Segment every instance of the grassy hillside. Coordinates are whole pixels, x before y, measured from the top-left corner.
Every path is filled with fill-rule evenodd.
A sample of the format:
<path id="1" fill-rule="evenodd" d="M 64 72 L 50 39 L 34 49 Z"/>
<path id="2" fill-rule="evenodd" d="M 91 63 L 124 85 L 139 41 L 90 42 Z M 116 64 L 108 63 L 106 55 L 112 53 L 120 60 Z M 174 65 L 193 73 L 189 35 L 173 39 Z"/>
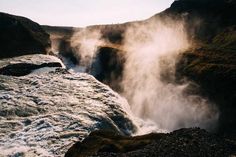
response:
<path id="1" fill-rule="evenodd" d="M 223 132 L 230 132 L 234 134 L 236 133 L 236 120 L 235 116 L 236 112 L 236 20 L 235 16 L 236 12 L 236 1 L 234 0 L 229 1 L 223 0 L 219 0 L 215 1 L 211 0 L 204 1 L 188 0 L 180 0 L 174 2 L 170 8 L 165 11 L 169 14 L 175 14 L 180 15 L 187 12 L 188 13 L 185 19 L 187 23 L 187 27 L 193 40 L 195 41 L 195 47 L 183 53 L 177 68 L 179 75 L 186 76 L 190 79 L 198 83 L 201 87 L 203 95 L 209 97 L 211 101 L 217 104 L 220 110 L 220 117 L 219 130 Z M 201 24 L 196 26 L 193 19 L 199 19 Z"/>

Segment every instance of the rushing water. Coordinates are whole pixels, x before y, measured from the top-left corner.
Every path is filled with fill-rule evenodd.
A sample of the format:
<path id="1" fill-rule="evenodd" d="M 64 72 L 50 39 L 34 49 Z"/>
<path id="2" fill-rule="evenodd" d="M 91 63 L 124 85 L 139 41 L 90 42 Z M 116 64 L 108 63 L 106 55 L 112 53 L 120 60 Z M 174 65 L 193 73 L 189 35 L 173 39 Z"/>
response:
<path id="1" fill-rule="evenodd" d="M 62 156 L 74 142 L 82 139 L 92 131 L 99 129 L 119 132 L 122 134 L 130 135 L 140 130 L 139 126 L 143 123 L 133 116 L 130 111 L 129 106 L 126 100 L 113 91 L 107 86 L 99 82 L 89 74 L 69 72 L 62 68 L 44 68 L 35 71 L 28 75 L 19 77 L 0 75 L 0 129 L 0 156 L 12 156 L 16 157 L 25 156 Z M 8 60 L 0 64 L 12 64 L 22 62 L 38 63 L 54 61 L 55 57 L 50 57 L 41 55 L 37 56 L 26 56 Z"/>

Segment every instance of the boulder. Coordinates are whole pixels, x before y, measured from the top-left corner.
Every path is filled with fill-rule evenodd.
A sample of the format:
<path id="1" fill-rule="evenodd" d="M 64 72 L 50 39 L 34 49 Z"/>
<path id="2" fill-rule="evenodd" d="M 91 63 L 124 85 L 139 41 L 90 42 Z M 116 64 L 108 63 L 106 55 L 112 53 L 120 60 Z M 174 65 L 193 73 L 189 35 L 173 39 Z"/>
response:
<path id="1" fill-rule="evenodd" d="M 0 41 L 1 45 L 0 50 L 0 58 L 5 58 L 23 55 L 30 54 L 35 54 L 39 53 L 42 54 L 46 54 L 49 49 L 51 45 L 50 41 L 49 36 L 41 27 L 40 25 L 34 22 L 29 19 L 23 17 L 17 16 L 12 15 L 4 13 L 0 13 L 0 24 L 1 22 L 0 29 Z"/>

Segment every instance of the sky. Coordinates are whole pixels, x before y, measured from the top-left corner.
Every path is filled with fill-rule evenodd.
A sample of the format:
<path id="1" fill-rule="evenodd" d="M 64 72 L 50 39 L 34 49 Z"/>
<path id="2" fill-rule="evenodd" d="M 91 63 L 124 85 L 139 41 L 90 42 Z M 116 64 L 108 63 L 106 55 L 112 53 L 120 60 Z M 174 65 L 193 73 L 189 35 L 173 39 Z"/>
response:
<path id="1" fill-rule="evenodd" d="M 27 17 L 36 22 L 43 25 L 66 26 L 82 27 L 90 25 L 101 24 L 114 24 L 121 23 L 129 21 L 140 20 L 146 19 L 157 13 L 162 11 L 169 7 L 174 0 L 0 0 L 0 12 L 4 12 L 8 13 Z"/>

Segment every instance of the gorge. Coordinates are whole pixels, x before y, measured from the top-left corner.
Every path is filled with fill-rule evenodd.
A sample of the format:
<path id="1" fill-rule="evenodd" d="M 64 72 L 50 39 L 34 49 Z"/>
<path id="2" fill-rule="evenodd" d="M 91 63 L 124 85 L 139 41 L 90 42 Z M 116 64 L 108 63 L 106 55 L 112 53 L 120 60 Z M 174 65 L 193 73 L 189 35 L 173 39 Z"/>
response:
<path id="1" fill-rule="evenodd" d="M 170 8 L 145 20 L 111 25 L 96 25 L 83 28 L 47 26 L 41 26 L 27 19 L 2 13 L 0 14 L 1 28 L 2 33 L 0 42 L 11 45 L 0 48 L 0 73 L 1 85 L 0 101 L 1 105 L 0 112 L 1 124 L 0 137 L 0 156 L 64 156 L 68 157 L 97 156 L 216 156 L 231 156 L 236 155 L 235 108 L 236 59 L 235 54 L 235 21 L 236 2 L 232 0 L 178 0 L 173 3 Z M 13 37 L 6 40 L 7 33 L 13 30 L 21 30 L 11 32 Z M 16 34 L 17 38 L 13 38 L 17 32 L 29 32 Z M 34 43 L 24 42 L 26 39 Z"/>

